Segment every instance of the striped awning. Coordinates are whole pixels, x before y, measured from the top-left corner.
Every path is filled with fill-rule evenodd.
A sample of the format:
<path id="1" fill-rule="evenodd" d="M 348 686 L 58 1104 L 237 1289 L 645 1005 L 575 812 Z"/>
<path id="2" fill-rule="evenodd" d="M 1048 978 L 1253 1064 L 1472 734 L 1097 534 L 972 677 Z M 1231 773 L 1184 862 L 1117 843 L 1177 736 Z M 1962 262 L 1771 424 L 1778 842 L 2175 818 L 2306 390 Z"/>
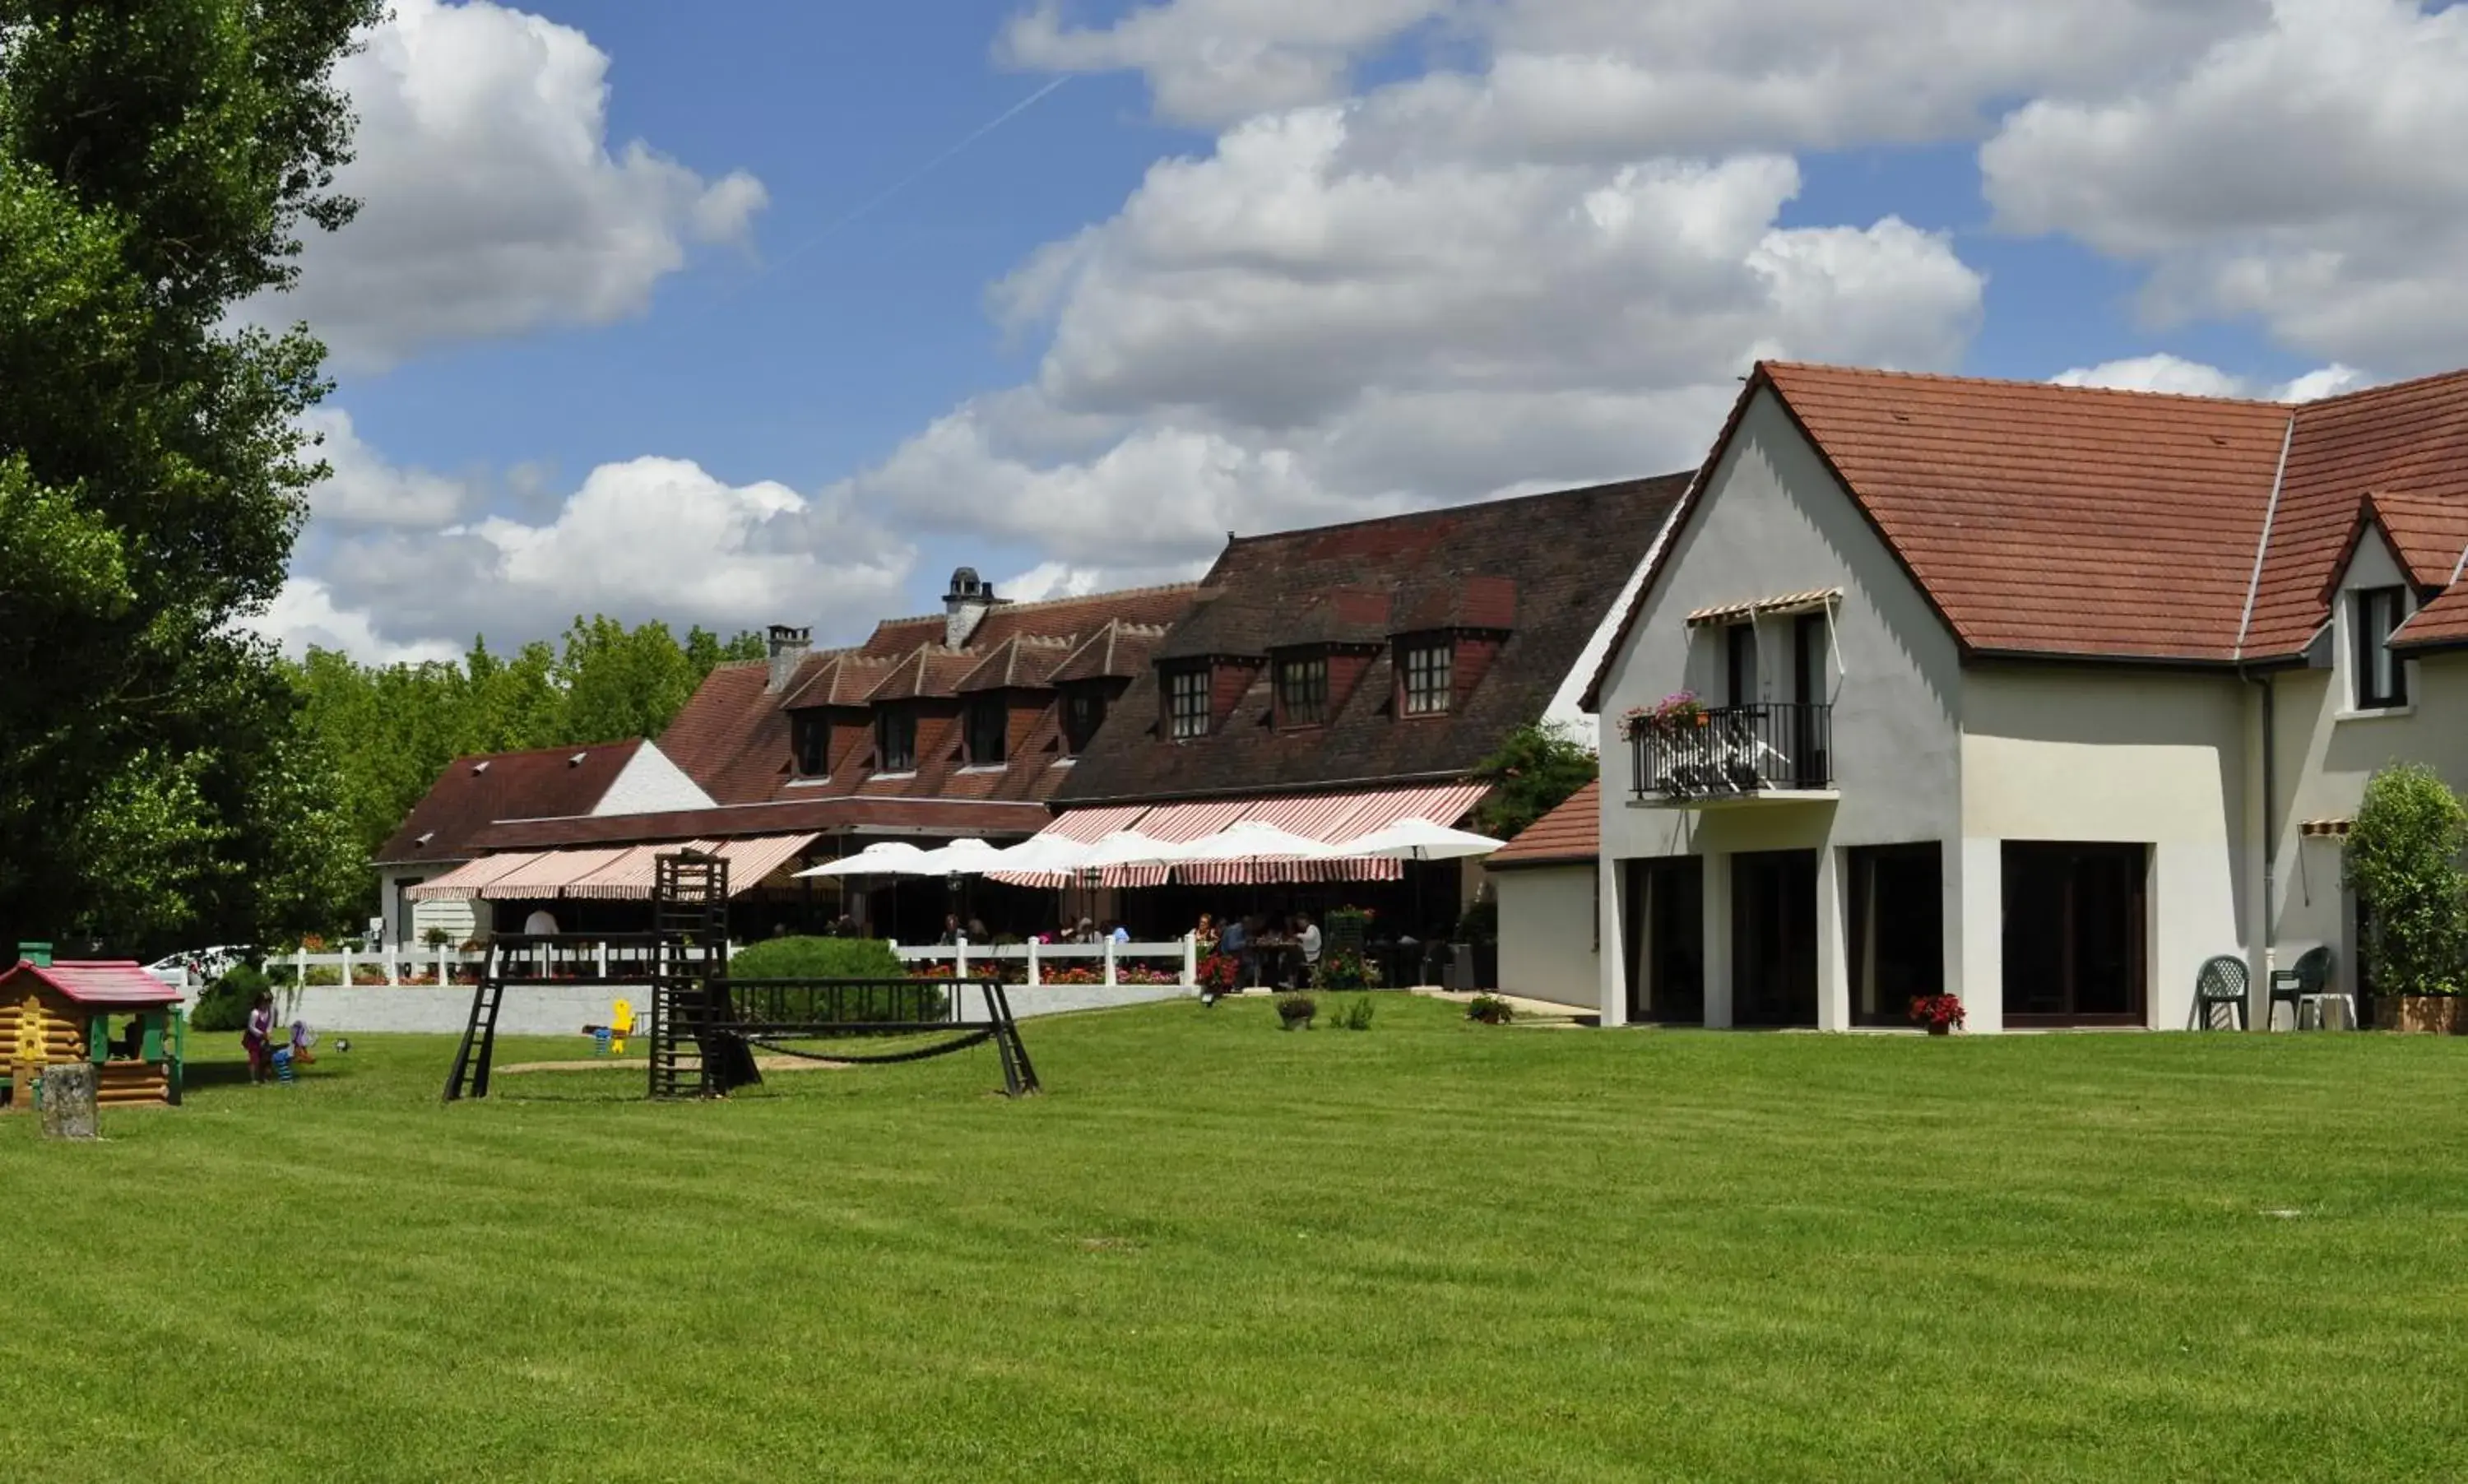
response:
<path id="1" fill-rule="evenodd" d="M 648 900 L 652 892 L 658 856 L 688 851 L 718 856 L 728 862 L 731 897 L 752 890 L 818 837 L 812 833 L 721 840 L 704 839 L 647 845 L 573 849 L 483 857 L 408 892 L 414 900 Z"/>
<path id="2" fill-rule="evenodd" d="M 1080 841 L 1092 841 L 1117 830 L 1133 829 L 1155 839 L 1178 843 L 1216 834 L 1234 823 L 1257 821 L 1325 843 L 1339 843 L 1409 817 L 1424 817 L 1444 825 L 1456 823 L 1488 794 L 1489 784 L 1467 782 L 1383 789 L 1198 801 L 1153 806 L 1116 806 L 1063 813 L 1043 833 Z M 1102 884 L 1111 887 L 1158 886 L 1172 879 L 1188 884 L 1261 884 L 1282 882 L 1394 880 L 1404 877 L 1404 863 L 1394 858 L 1337 858 L 1311 860 L 1242 860 L 1183 865 L 1117 867 L 1103 872 Z M 1021 879 L 1017 884 L 1055 885 L 1067 878 Z"/>
<path id="3" fill-rule="evenodd" d="M 1839 601 L 1843 593 L 1839 586 L 1748 600 L 1692 610 L 1687 616 L 1686 623 L 1692 626 L 1725 624 L 1761 616 L 1785 616 L 1821 610 Z"/>

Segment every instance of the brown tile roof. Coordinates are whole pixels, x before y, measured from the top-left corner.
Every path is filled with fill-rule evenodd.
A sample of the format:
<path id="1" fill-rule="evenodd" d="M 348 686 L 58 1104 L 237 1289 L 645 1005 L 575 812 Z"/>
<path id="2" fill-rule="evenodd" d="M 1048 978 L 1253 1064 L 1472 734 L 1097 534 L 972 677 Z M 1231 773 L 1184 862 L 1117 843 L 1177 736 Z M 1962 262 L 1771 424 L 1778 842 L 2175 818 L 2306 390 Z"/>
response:
<path id="1" fill-rule="evenodd" d="M 2397 628 L 2389 642 L 2392 650 L 2422 652 L 2468 647 L 2468 582 L 2453 584 L 2412 614 Z"/>
<path id="2" fill-rule="evenodd" d="M 1033 803 L 839 796 L 787 800 L 752 805 L 643 814 L 510 819 L 489 826 L 474 841 L 490 851 L 656 842 L 663 840 L 733 837 L 788 833 L 919 833 L 1019 837 L 1038 833 L 1052 817 L 1042 806 Z"/>
<path id="3" fill-rule="evenodd" d="M 953 688 L 959 694 L 1006 689 L 1041 689 L 1048 684 L 1053 673 L 1076 647 L 1069 638 L 1014 634 L 961 676 Z"/>
<path id="4" fill-rule="evenodd" d="M 2270 491 L 2290 423 L 2290 409 L 2275 404 L 1773 363 L 1760 368 L 1970 651 L 2226 660 L 2233 659 Z"/>
<path id="5" fill-rule="evenodd" d="M 885 677 L 891 661 L 852 651 L 824 652 L 802 663 L 784 691 L 787 697 L 781 704 L 782 710 L 863 705 L 866 696 Z"/>
<path id="6" fill-rule="evenodd" d="M 2366 519 L 2380 522 L 2419 582 L 2447 583 L 2468 543 L 2468 371 L 2295 405 L 1780 363 L 1758 365 L 1699 475 L 1715 467 L 1753 398 L 1771 387 L 1968 651 L 2206 663 L 2285 659 L 2301 653 L 2323 623 L 2339 570 Z M 1613 644 L 1585 698 L 1592 708 L 1620 644 Z M 1647 600 L 1643 592 L 1623 620 L 1622 639 Z"/>
<path id="7" fill-rule="evenodd" d="M 1103 678 L 1130 678 L 1143 672 L 1167 630 L 1164 627 L 1111 621 L 1082 641 L 1048 677 L 1054 683 Z"/>
<path id="8" fill-rule="evenodd" d="M 1057 795 L 1057 803 L 1077 804 L 1464 776 L 1516 728 L 1540 717 L 1646 553 L 1687 480 L 1667 476 L 1233 540 L 1203 581 L 1202 600 L 1156 651 L 1160 659 L 1200 654 L 1264 655 L 1275 648 L 1319 640 L 1330 615 L 1314 615 L 1314 600 L 1348 591 L 1380 595 L 1381 628 L 1368 636 L 1383 645 L 1322 727 L 1284 731 L 1271 726 L 1268 673 L 1264 668 L 1226 722 L 1206 738 L 1176 744 L 1157 738 L 1158 692 L 1154 666 L 1132 682 Z M 1444 717 L 1401 719 L 1391 716 L 1394 674 L 1384 641 L 1394 595 L 1442 579 L 1463 585 L 1475 579 L 1477 616 L 1498 618 L 1501 598 L 1513 592 L 1515 625 L 1461 707 Z"/>
<path id="9" fill-rule="evenodd" d="M 1600 827 L 1600 782 L 1596 779 L 1533 824 L 1484 861 L 1486 869 L 1495 870 L 1539 865 L 1594 861 L 1599 856 Z"/>
<path id="10" fill-rule="evenodd" d="M 2248 656 L 2271 657 L 2300 652 L 2326 618 L 2328 599 L 2359 526 L 2361 507 L 2370 494 L 2404 560 L 2420 582 L 2447 583 L 2464 544 L 2448 539 L 2459 525 L 2442 510 L 2468 508 L 2468 372 L 2457 372 L 2342 396 L 2297 408 L 2297 427 L 2246 642 Z"/>
<path id="11" fill-rule="evenodd" d="M 376 852 L 375 862 L 381 865 L 465 860 L 474 854 L 473 840 L 494 820 L 515 813 L 582 814 L 595 807 L 642 744 L 637 741 L 462 757 L 447 766 L 406 816 L 400 828 Z"/>
<path id="12" fill-rule="evenodd" d="M 1081 640 L 1111 621 L 1164 628 L 1179 620 L 1191 605 L 1194 584 L 1179 583 L 1024 603 L 1002 602 L 991 609 L 968 637 L 967 649 L 979 651 L 991 650 L 1020 634 Z M 861 648 L 865 653 L 899 657 L 925 644 L 943 645 L 947 635 L 947 617 L 937 614 L 884 620 Z"/>
<path id="13" fill-rule="evenodd" d="M 948 698 L 956 695 L 956 683 L 975 667 L 979 658 L 973 651 L 953 651 L 931 645 L 924 645 L 889 668 L 865 698 L 869 703 L 920 698 Z"/>

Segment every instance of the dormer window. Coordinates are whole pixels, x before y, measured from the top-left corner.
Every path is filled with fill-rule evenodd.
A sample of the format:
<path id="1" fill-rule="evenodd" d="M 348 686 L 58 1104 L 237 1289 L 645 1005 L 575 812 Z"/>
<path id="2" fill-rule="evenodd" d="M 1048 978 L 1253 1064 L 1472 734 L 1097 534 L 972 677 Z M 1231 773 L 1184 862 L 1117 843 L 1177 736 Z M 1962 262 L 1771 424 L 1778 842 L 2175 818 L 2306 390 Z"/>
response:
<path id="1" fill-rule="evenodd" d="M 797 716 L 792 722 L 792 742 L 795 755 L 794 764 L 797 774 L 805 778 L 821 778 L 828 772 L 828 746 L 831 728 L 821 716 Z"/>
<path id="2" fill-rule="evenodd" d="M 878 773 L 904 773 L 914 771 L 916 765 L 917 718 L 915 712 L 905 709 L 889 709 L 881 712 L 877 719 Z"/>
<path id="3" fill-rule="evenodd" d="M 1283 657 L 1276 662 L 1275 696 L 1279 725 L 1289 727 L 1321 726 L 1326 720 L 1329 697 L 1329 663 L 1325 654 Z"/>
<path id="4" fill-rule="evenodd" d="M 1403 714 L 1409 717 L 1446 714 L 1451 709 L 1453 658 L 1452 646 L 1444 639 L 1408 642 L 1402 647 L 1403 695 Z"/>
<path id="5" fill-rule="evenodd" d="M 970 702 L 967 717 L 967 757 L 969 765 L 974 766 L 991 766 L 1002 764 L 1006 758 L 1008 711 L 1000 696 L 980 697 Z"/>
<path id="6" fill-rule="evenodd" d="M 2408 703 L 2406 664 L 2388 645 L 2391 636 L 2408 615 L 2405 589 L 2399 585 L 2355 591 L 2353 595 L 2356 640 L 2355 664 L 2355 710 L 2395 709 Z"/>
<path id="7" fill-rule="evenodd" d="M 1210 672 L 1205 668 L 1184 668 L 1165 674 L 1168 736 L 1177 741 L 1205 738 L 1210 732 Z"/>
<path id="8" fill-rule="evenodd" d="M 1105 719 L 1107 711 L 1107 698 L 1102 689 L 1094 684 L 1072 690 L 1063 699 L 1062 709 L 1062 728 L 1064 751 L 1067 756 L 1077 757 L 1085 752 Z"/>

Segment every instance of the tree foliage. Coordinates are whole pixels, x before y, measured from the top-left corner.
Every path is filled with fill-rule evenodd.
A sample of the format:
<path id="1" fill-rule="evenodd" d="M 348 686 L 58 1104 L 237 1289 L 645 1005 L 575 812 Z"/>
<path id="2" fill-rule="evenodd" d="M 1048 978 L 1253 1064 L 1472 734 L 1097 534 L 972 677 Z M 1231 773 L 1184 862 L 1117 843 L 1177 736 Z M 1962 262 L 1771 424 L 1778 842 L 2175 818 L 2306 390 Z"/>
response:
<path id="1" fill-rule="evenodd" d="M 332 771 L 349 841 L 342 849 L 354 872 L 326 920 L 338 926 L 367 915 L 375 901 L 375 879 L 360 868 L 452 760 L 469 754 L 583 744 L 659 735 L 712 668 L 726 660 L 759 658 L 766 652 L 763 636 L 745 631 L 726 640 L 696 627 L 681 645 L 665 624 L 653 621 L 629 629 L 614 618 L 575 619 L 559 647 L 533 641 L 509 655 L 496 653 L 481 638 L 461 661 L 368 666 L 334 651 L 313 651 L 291 674 L 306 701 L 308 725 Z"/>
<path id="2" fill-rule="evenodd" d="M 235 308 L 292 282 L 303 226 L 340 228 L 355 208 L 331 186 L 350 148 L 351 115 L 331 73 L 381 0 L 0 0 L 0 934 L 104 934 L 131 951 L 183 932 L 234 936 L 308 914 L 333 884 L 322 852 L 339 838 L 324 761 L 299 729 L 296 699 L 265 648 L 238 626 L 278 591 L 318 466 L 299 419 L 324 393 L 321 346 L 302 328 L 279 335 L 238 326 Z"/>
<path id="3" fill-rule="evenodd" d="M 2369 780 L 2342 854 L 2344 884 L 2355 892 L 2373 926 L 2363 948 L 2377 992 L 2393 994 L 2452 994 L 2468 987 L 2468 881 L 2459 862 L 2463 848 L 2468 848 L 2468 809 L 2430 767 L 2401 763 L 2380 769 Z"/>
<path id="4" fill-rule="evenodd" d="M 1493 785 L 1493 791 L 1475 814 L 1474 825 L 1483 833 L 1503 839 L 1514 837 L 1598 777 L 1599 764 L 1592 750 L 1564 729 L 1540 721 L 1521 726 L 1505 741 L 1499 749 L 1477 765 L 1474 776 Z"/>

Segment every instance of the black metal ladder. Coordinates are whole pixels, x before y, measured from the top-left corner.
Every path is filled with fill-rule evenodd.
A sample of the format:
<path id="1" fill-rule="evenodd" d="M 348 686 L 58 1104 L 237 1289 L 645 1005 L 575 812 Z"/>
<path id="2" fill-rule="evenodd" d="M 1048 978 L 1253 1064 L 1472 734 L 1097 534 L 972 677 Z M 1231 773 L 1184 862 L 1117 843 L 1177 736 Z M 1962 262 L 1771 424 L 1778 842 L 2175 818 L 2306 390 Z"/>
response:
<path id="1" fill-rule="evenodd" d="M 470 1013 L 450 1069 L 444 1096 L 446 1102 L 457 1101 L 467 1097 L 487 1097 L 496 1027 L 505 989 L 492 950 L 476 986 Z"/>

